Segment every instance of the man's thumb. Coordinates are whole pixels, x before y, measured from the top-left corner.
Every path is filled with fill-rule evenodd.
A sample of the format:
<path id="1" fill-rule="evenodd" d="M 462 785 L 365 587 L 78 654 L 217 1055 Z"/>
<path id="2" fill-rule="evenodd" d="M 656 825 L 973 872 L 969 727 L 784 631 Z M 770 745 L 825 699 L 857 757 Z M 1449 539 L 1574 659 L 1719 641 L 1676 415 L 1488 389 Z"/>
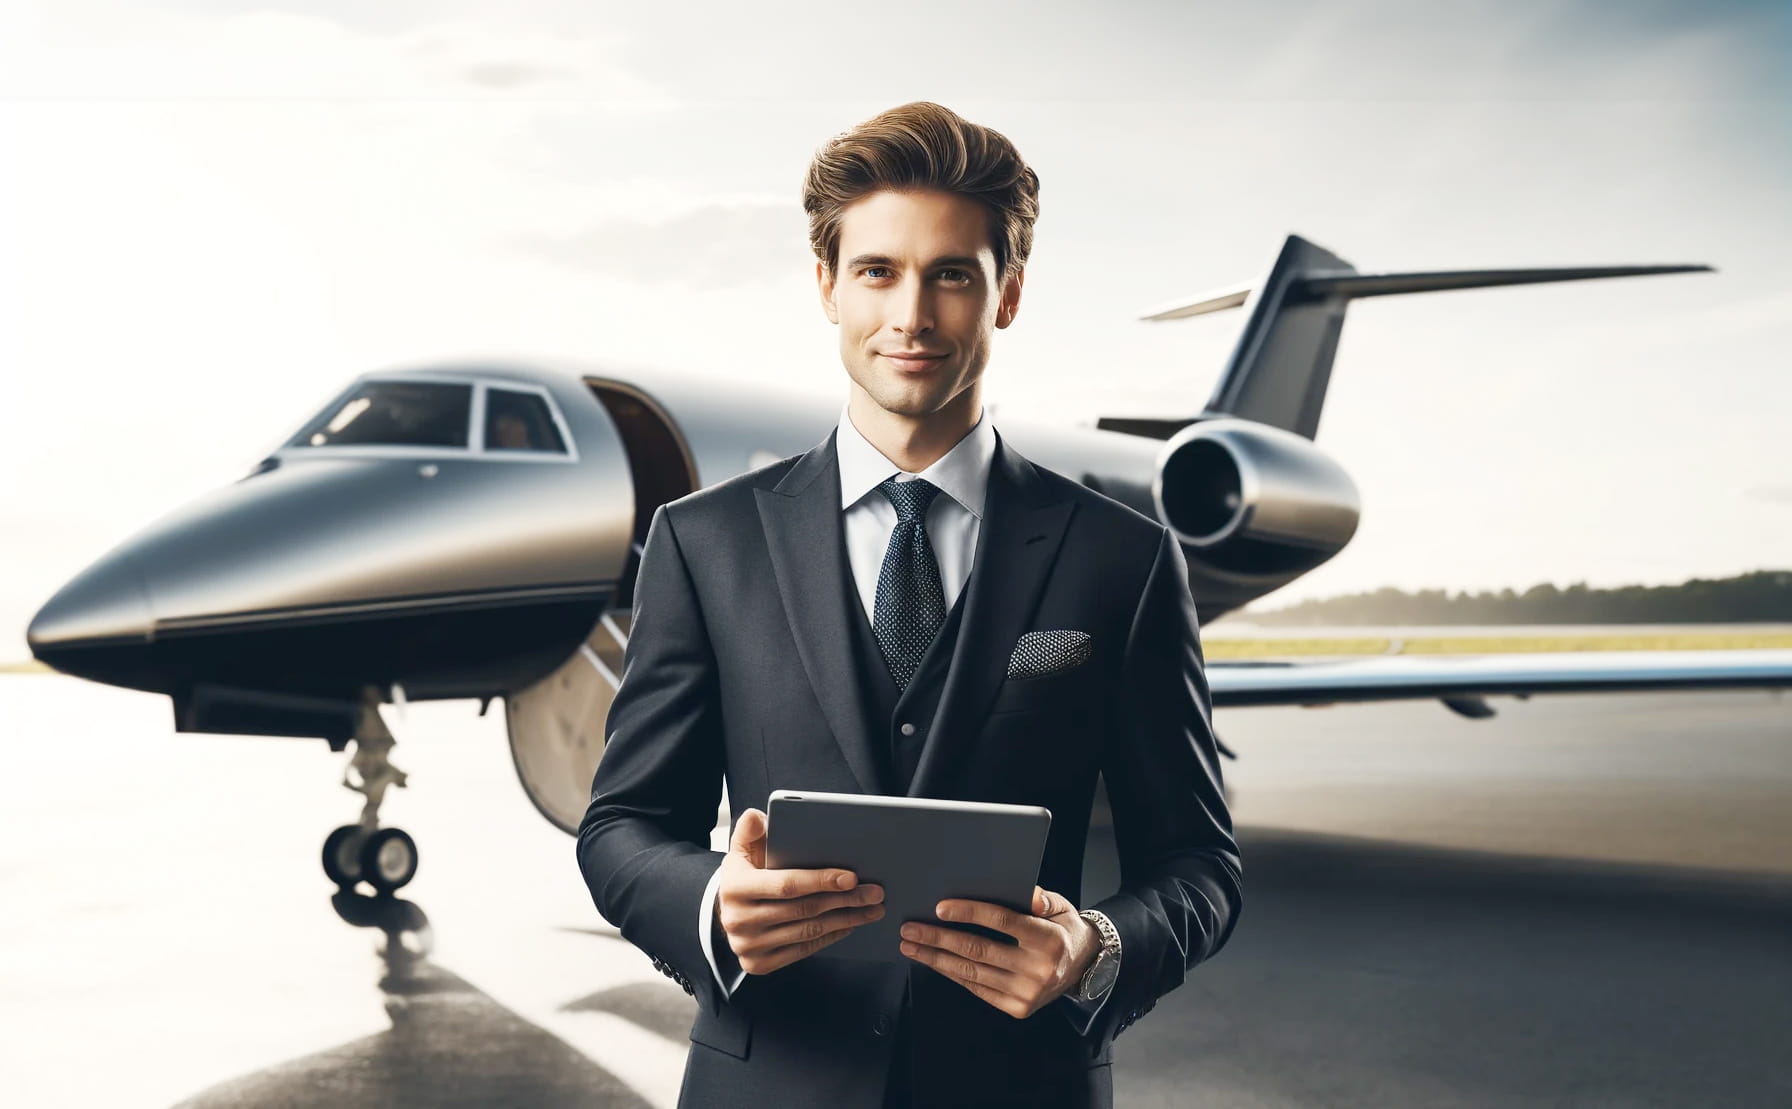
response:
<path id="1" fill-rule="evenodd" d="M 734 828 L 730 848 L 731 852 L 743 855 L 756 867 L 763 867 L 763 844 L 767 828 L 766 814 L 755 808 L 749 808 L 742 813 Z"/>

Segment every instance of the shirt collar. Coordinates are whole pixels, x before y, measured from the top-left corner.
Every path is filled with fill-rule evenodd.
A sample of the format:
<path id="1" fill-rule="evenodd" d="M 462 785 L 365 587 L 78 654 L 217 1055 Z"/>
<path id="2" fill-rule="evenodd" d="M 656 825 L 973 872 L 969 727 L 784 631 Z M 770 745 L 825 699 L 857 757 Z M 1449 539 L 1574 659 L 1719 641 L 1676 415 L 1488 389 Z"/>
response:
<path id="1" fill-rule="evenodd" d="M 996 437 L 985 405 L 975 426 L 941 458 L 915 476 L 928 480 L 978 518 L 982 518 L 989 475 L 996 447 Z M 835 443 L 841 483 L 842 510 L 847 509 L 894 474 L 907 474 L 862 436 L 850 418 L 849 404 L 842 409 Z"/>

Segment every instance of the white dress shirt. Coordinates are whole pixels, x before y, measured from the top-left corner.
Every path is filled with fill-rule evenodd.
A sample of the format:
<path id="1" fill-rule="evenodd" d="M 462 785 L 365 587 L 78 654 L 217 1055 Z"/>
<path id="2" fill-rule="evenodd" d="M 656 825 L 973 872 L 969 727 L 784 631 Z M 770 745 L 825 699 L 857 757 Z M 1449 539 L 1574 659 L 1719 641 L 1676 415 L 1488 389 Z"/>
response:
<path id="1" fill-rule="evenodd" d="M 924 477 L 944 494 L 934 497 L 925 516 L 924 529 L 936 558 L 947 612 L 951 610 L 969 575 L 976 548 L 997 437 L 985 411 L 976 425 L 945 454 L 919 474 L 906 472 L 889 460 L 858 431 L 843 408 L 835 444 L 839 465 L 845 542 L 850 565 L 868 625 L 874 620 L 876 588 L 897 515 L 894 505 L 877 487 L 893 475 L 899 483 Z"/>
<path id="2" fill-rule="evenodd" d="M 996 436 L 985 408 L 975 426 L 939 459 L 918 474 L 904 471 L 873 446 L 853 424 L 847 405 L 842 410 L 835 439 L 840 482 L 845 545 L 852 574 L 868 625 L 874 621 L 876 588 L 897 515 L 894 505 L 877 487 L 893 475 L 898 482 L 924 478 L 942 490 L 930 503 L 923 525 L 938 566 L 946 609 L 949 613 L 968 578 L 976 550 L 990 472 L 996 448 Z M 706 888 L 700 904 L 699 929 L 703 950 L 718 983 L 729 997 L 745 977 L 745 970 L 738 972 L 732 984 L 724 981 L 713 950 L 712 923 L 720 876 L 719 867 Z M 1091 1005 L 1098 1011 L 1106 996 Z"/>

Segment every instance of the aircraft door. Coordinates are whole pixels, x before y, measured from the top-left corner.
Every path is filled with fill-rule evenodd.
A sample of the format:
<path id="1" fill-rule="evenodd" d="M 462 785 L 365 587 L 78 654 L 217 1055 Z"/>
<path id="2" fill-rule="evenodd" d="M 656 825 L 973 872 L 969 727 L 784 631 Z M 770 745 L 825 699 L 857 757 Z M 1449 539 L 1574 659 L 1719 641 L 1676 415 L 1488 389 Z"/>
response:
<path id="1" fill-rule="evenodd" d="M 591 782 L 604 748 L 608 712 L 621 679 L 632 616 L 633 586 L 646 533 L 656 508 L 696 489 L 696 469 L 690 450 L 667 412 L 651 396 L 621 382 L 587 379 L 588 386 L 610 416 L 625 446 L 634 492 L 634 522 L 627 564 L 613 602 L 578 649 L 545 679 L 506 697 L 506 717 L 513 759 L 526 794 L 548 820 L 570 834 L 575 833 L 589 803 Z"/>

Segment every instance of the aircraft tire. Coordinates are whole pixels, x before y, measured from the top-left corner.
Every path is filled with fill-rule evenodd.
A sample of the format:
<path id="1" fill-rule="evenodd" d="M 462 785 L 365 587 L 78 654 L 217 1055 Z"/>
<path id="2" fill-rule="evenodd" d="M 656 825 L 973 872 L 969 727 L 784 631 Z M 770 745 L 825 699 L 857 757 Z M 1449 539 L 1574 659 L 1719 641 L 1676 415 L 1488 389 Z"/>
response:
<path id="1" fill-rule="evenodd" d="M 362 877 L 362 850 L 365 831 L 359 824 L 340 826 L 332 831 L 326 839 L 322 852 L 322 860 L 325 873 L 335 884 L 345 890 L 353 887 Z"/>
<path id="2" fill-rule="evenodd" d="M 414 876 L 418 865 L 418 851 L 414 841 L 409 834 L 398 828 L 382 828 L 368 835 L 360 850 L 360 879 L 365 881 L 381 894 L 388 894 L 408 884 Z"/>

